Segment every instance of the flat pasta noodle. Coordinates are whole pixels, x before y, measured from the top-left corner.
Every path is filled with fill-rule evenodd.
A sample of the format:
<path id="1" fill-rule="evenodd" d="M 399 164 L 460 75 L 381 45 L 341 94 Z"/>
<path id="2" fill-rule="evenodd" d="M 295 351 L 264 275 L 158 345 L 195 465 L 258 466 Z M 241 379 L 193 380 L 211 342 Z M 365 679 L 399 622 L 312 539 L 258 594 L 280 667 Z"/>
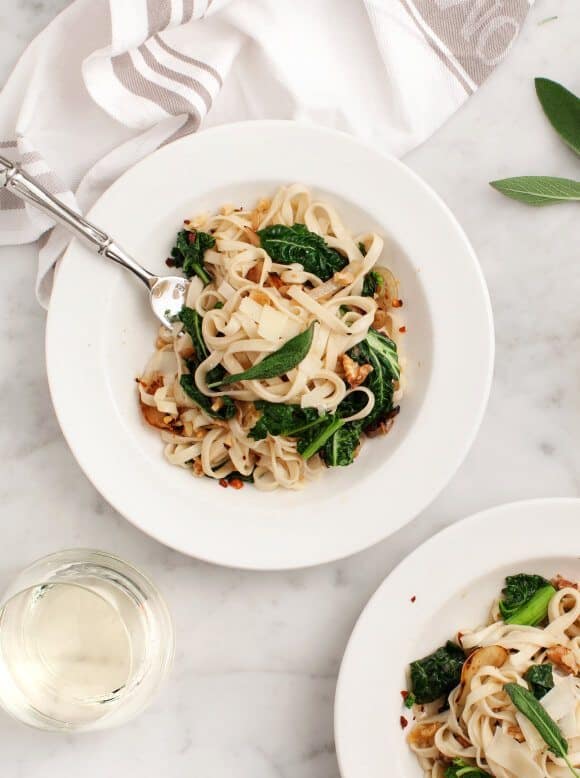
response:
<path id="1" fill-rule="evenodd" d="M 252 211 L 224 206 L 218 214 L 200 216 L 186 222 L 186 229 L 211 232 L 216 245 L 205 252 L 204 262 L 213 280 L 206 286 L 194 276 L 187 291 L 186 305 L 203 317 L 201 329 L 208 356 L 197 360 L 193 377 L 197 389 L 209 400 L 204 409 L 192 401 L 179 382 L 189 372 L 188 361 L 196 349 L 180 322 L 159 332 L 156 351 L 139 380 L 140 401 L 146 420 L 160 430 L 169 463 L 218 480 L 234 474 L 251 477 L 258 489 L 269 491 L 277 488 L 300 489 L 326 467 L 318 454 L 304 461 L 292 437 L 277 436 L 256 440 L 248 435 L 260 416 L 253 405 L 257 401 L 292 404 L 305 409 L 314 408 L 321 414 L 333 414 L 350 391 L 341 369 L 340 357 L 365 339 L 380 307 L 375 298 L 362 295 L 365 276 L 381 258 L 384 240 L 376 233 L 351 234 L 331 205 L 315 200 L 307 188 L 297 184 L 279 188 L 270 200 L 261 200 Z M 287 265 L 274 261 L 260 245 L 257 231 L 273 225 L 290 227 L 302 223 L 345 259 L 344 269 L 325 282 L 296 263 Z M 279 377 L 260 380 L 245 380 L 222 387 L 214 376 L 242 373 L 314 323 L 312 347 L 303 361 Z M 374 408 L 374 395 L 366 388 L 361 395 L 362 408 L 348 418 L 362 421 Z M 384 312 L 384 323 L 376 328 L 396 341 L 392 311 Z M 231 418 L 219 418 L 220 408 L 232 400 L 236 411 Z M 401 382 L 394 385 L 397 402 L 401 395 Z"/>
<path id="2" fill-rule="evenodd" d="M 561 758 L 554 754 L 528 719 L 518 711 L 504 690 L 505 684 L 514 683 L 527 688 L 526 673 L 533 665 L 552 664 L 555 685 L 540 701 L 567 738 L 569 759 L 573 767 L 580 768 L 580 680 L 575 673 L 568 673 L 567 665 L 554 662 L 554 657 L 565 656 L 571 668 L 580 668 L 580 593 L 575 586 L 566 585 L 554 594 L 548 606 L 547 622 L 544 627 L 507 624 L 502 621 L 496 603 L 492 609 L 489 624 L 478 629 L 459 632 L 459 641 L 466 652 L 493 646 L 504 650 L 505 659 L 499 668 L 485 663 L 470 678 L 466 689 L 456 686 L 448 696 L 448 709 L 441 711 L 441 700 L 417 707 L 416 723 L 408 738 L 410 746 L 417 756 L 426 778 L 445 778 L 446 771 L 455 759 L 466 760 L 494 778 L 561 778 L 571 775 L 570 769 Z"/>

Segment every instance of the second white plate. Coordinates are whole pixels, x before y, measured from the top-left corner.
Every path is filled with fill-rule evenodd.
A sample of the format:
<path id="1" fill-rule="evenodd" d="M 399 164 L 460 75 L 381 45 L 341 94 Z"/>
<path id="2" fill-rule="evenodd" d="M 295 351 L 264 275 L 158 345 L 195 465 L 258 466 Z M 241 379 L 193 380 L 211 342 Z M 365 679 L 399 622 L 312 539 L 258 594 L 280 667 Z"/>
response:
<path id="1" fill-rule="evenodd" d="M 358 621 L 347 647 L 339 675 L 335 707 L 335 731 L 337 754 L 343 778 L 422 778 L 423 772 L 406 742 L 407 731 L 402 731 L 400 717 L 409 714 L 402 705 L 401 691 L 407 688 L 405 673 L 410 662 L 427 655 L 451 638 L 462 628 L 474 627 L 485 622 L 492 601 L 497 597 L 507 575 L 522 572 L 540 573 L 549 579 L 558 573 L 573 580 L 580 580 L 580 499 L 549 499 L 513 503 L 482 512 L 441 532 L 419 547 L 393 571 L 373 596 Z"/>

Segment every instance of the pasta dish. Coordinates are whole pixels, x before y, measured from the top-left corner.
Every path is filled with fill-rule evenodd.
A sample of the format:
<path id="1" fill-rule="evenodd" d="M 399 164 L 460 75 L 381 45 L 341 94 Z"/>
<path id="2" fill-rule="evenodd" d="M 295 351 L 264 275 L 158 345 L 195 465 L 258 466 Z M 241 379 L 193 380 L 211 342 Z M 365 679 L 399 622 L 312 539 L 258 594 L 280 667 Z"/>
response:
<path id="1" fill-rule="evenodd" d="M 373 232 L 354 235 L 345 227 L 334 208 L 316 199 L 301 184 L 280 188 L 271 199 L 261 199 L 251 211 L 226 205 L 213 215 L 204 214 L 184 222 L 167 265 L 180 268 L 190 280 L 185 305 L 170 329 L 160 327 L 155 352 L 138 381 L 140 403 L 145 420 L 160 431 L 168 462 L 238 489 L 249 480 L 259 489 L 300 488 L 326 467 L 351 465 L 364 437 L 388 432 L 399 410 L 401 391 L 397 340 L 406 328 L 398 318 L 402 304 L 397 282 L 390 270 L 380 264 L 384 240 Z"/>
<path id="2" fill-rule="evenodd" d="M 580 596 L 577 583 L 557 576 L 551 582 L 538 575 L 521 573 L 507 578 L 501 597 L 493 604 L 488 624 L 478 629 L 460 631 L 455 640 L 410 665 L 410 692 L 403 692 L 406 707 L 412 712 L 414 723 L 407 739 L 428 778 L 562 778 L 580 775 Z M 401 725 L 408 726 L 407 715 L 401 717 Z"/>

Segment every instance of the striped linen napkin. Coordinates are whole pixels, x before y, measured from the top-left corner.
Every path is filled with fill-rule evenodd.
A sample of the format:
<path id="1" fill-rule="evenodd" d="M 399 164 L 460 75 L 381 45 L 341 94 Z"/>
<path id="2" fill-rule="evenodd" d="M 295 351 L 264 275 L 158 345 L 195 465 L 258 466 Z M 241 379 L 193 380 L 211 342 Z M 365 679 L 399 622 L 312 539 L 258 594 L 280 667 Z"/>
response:
<path id="1" fill-rule="evenodd" d="M 204 127 L 237 120 L 287 117 L 342 129 L 399 156 L 423 141 L 471 95 L 501 60 L 516 38 L 529 7 L 529 0 L 74 0 L 27 49 L 0 95 L 0 154 L 14 160 L 72 207 L 84 212 L 123 171 L 162 145 Z M 0 243 L 13 244 L 39 240 L 38 297 L 43 304 L 48 304 L 54 264 L 70 240 L 63 230 L 6 191 L 0 189 Z"/>

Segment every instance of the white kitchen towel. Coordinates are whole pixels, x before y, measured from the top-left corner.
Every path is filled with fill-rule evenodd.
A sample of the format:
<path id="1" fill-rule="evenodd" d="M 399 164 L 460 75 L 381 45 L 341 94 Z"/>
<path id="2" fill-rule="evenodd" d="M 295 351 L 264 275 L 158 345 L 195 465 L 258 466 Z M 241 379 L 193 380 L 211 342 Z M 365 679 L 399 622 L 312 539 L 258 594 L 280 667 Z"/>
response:
<path id="1" fill-rule="evenodd" d="M 163 144 L 207 126 L 254 118 L 291 118 L 343 129 L 399 157 L 424 140 L 472 94 L 509 50 L 527 13 L 530 0 L 74 0 L 27 49 L 0 95 L 0 154 L 15 161 L 71 206 L 84 213 L 123 171 Z M 51 221 L 4 190 L 0 190 L 0 244 L 14 244 L 40 240 L 37 293 L 42 304 L 48 304 L 54 264 L 70 239 L 60 227 L 50 231 Z"/>

